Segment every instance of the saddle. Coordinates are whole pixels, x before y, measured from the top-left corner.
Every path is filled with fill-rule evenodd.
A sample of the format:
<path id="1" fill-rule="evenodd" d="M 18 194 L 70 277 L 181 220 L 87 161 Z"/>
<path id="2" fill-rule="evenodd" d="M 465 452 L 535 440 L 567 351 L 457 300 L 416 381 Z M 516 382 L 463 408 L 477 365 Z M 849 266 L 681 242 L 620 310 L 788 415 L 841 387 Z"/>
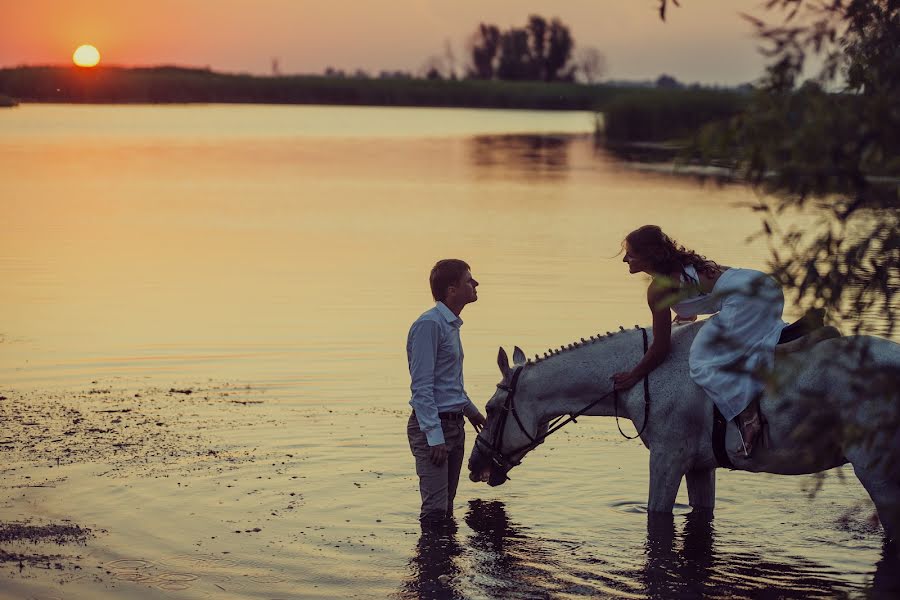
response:
<path id="1" fill-rule="evenodd" d="M 783 355 L 807 349 L 825 340 L 840 337 L 841 333 L 836 327 L 824 325 L 825 309 L 809 309 L 802 318 L 784 327 L 775 349 L 776 356 Z M 734 470 L 734 466 L 728 455 L 725 443 L 727 428 L 727 421 L 713 403 L 713 416 L 712 447 L 719 466 Z M 763 424 L 763 437 L 767 436 L 767 424 L 764 416 L 760 413 Z"/>
<path id="2" fill-rule="evenodd" d="M 841 337 L 840 331 L 832 326 L 826 326 L 824 322 L 825 310 L 820 308 L 815 308 L 807 311 L 803 317 L 785 327 L 782 331 L 775 349 L 776 355 L 794 352 L 806 349 L 826 339 Z"/>

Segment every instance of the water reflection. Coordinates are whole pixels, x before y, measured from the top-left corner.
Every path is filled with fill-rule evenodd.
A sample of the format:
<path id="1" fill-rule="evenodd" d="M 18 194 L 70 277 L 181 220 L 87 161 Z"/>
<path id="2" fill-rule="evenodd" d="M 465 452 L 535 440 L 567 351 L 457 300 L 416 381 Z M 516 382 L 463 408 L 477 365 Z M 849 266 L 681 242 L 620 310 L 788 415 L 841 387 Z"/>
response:
<path id="1" fill-rule="evenodd" d="M 694 511 L 688 514 L 684 527 L 682 548 L 678 548 L 676 542 L 675 521 L 673 515 L 657 514 L 649 514 L 647 522 L 646 562 L 643 574 L 643 580 L 648 598 L 701 597 L 713 591 L 708 588 L 708 581 L 716 558 L 713 547 L 714 532 L 711 512 L 703 511 Z"/>
<path id="2" fill-rule="evenodd" d="M 629 549 L 629 539 L 608 540 L 606 550 L 596 549 L 585 555 L 573 551 L 571 544 L 563 540 L 543 539 L 533 536 L 509 519 L 503 501 L 471 500 L 464 520 L 472 533 L 461 540 L 456 526 L 423 529 L 409 564 L 410 574 L 398 597 L 406 599 L 435 600 L 480 597 L 532 600 L 557 597 L 588 598 L 598 594 L 656 599 L 718 597 L 741 598 L 771 598 L 850 597 L 856 588 L 841 579 L 841 573 L 824 568 L 821 564 L 791 554 L 766 554 L 753 548 L 753 539 L 740 546 L 722 547 L 711 512 L 694 511 L 683 518 L 670 515 L 648 515 L 642 560 Z M 900 590 L 900 558 L 896 552 L 886 548 L 868 589 L 869 598 L 895 598 Z"/>
<path id="3" fill-rule="evenodd" d="M 457 527 L 454 520 L 441 525 L 433 525 L 423 524 L 420 536 L 413 555 L 409 561 L 410 577 L 404 584 L 399 598 L 434 600 L 455 599 L 461 597 L 455 590 L 455 579 L 461 571 L 455 560 L 463 551 L 456 537 Z"/>
<path id="4" fill-rule="evenodd" d="M 475 176 L 510 177 L 533 179 L 560 180 L 566 178 L 570 170 L 570 162 L 569 151 L 575 136 L 526 135 L 502 135 L 500 136 L 473 136 L 468 144 L 469 161 L 477 170 Z"/>
<path id="5" fill-rule="evenodd" d="M 877 600 L 900 597 L 900 544 L 885 545 L 883 550 L 882 557 L 878 563 L 867 597 Z"/>
<path id="6" fill-rule="evenodd" d="M 478 592 L 489 597 L 529 600 L 552 597 L 547 588 L 553 583 L 553 573 L 556 562 L 552 560 L 553 553 L 537 539 L 527 535 L 509 519 L 503 501 L 471 500 L 464 520 L 474 533 L 466 542 L 472 557 L 472 573 L 477 575 Z"/>
<path id="7" fill-rule="evenodd" d="M 760 552 L 738 548 L 725 549 L 716 545 L 716 535 L 711 512 L 695 511 L 687 515 L 680 536 L 672 515 L 648 515 L 646 562 L 642 576 L 647 598 L 656 599 L 716 597 L 747 598 L 770 597 L 774 598 L 847 597 L 851 592 L 851 588 L 837 577 L 841 574 L 823 569 L 819 564 L 793 556 L 765 556 Z M 887 597 L 886 591 L 897 589 L 896 558 L 891 567 L 884 569 L 880 566 L 873 585 L 878 597 Z"/>
<path id="8" fill-rule="evenodd" d="M 453 523 L 443 526 L 423 526 L 414 554 L 408 563 L 410 574 L 398 597 L 413 600 L 437 600 L 478 597 L 530 600 L 551 598 L 550 588 L 554 587 L 553 571 L 556 565 L 549 551 L 511 522 L 501 501 L 470 500 L 464 522 L 473 531 L 461 544 L 457 537 L 457 527 Z"/>

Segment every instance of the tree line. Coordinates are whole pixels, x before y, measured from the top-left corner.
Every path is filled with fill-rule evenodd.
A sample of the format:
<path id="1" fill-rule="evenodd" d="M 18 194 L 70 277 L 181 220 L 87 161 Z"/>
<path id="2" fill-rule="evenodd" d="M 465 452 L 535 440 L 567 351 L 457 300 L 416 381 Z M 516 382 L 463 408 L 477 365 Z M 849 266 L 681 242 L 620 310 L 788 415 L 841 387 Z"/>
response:
<path id="1" fill-rule="evenodd" d="M 504 30 L 494 24 L 480 23 L 467 42 L 468 61 L 460 74 L 452 48 L 447 42 L 443 54 L 430 57 L 425 63 L 424 76 L 429 79 L 455 79 L 461 76 L 468 79 L 520 81 L 573 82 L 577 80 L 591 84 L 598 82 L 606 72 L 606 59 L 600 51 L 593 47 L 577 48 L 569 27 L 557 18 L 549 20 L 539 15 L 530 15 L 525 25 Z"/>

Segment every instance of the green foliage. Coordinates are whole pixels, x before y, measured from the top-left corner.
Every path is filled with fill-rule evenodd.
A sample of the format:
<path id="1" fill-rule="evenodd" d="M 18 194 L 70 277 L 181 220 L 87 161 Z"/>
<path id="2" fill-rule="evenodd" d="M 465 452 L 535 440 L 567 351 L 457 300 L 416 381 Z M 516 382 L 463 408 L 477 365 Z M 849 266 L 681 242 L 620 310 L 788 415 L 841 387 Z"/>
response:
<path id="1" fill-rule="evenodd" d="M 772 266 L 777 277 L 796 294 L 798 301 L 828 308 L 830 313 L 859 332 L 871 329 L 860 319 L 861 313 L 881 315 L 876 331 L 893 334 L 897 318 L 897 291 L 900 284 L 900 64 L 900 0 L 834 0 L 821 4 L 795 0 L 773 0 L 769 6 L 788 11 L 783 24 L 772 26 L 753 20 L 772 60 L 759 89 L 743 114 L 732 120 L 727 127 L 707 134 L 707 155 L 730 156 L 735 172 L 767 194 L 756 208 L 764 214 L 764 229 L 774 245 Z M 820 217 L 817 225 L 779 227 L 780 217 L 804 211 Z M 798 87 L 810 56 L 817 56 L 824 65 L 815 76 Z"/>
<path id="2" fill-rule="evenodd" d="M 825 307 L 831 316 L 856 332 L 873 331 L 891 336 L 895 330 L 898 314 L 897 293 L 900 282 L 900 36 L 900 0 L 768 0 L 767 9 L 781 12 L 781 21 L 773 25 L 750 16 L 770 64 L 743 111 L 723 125 L 706 127 L 692 151 L 710 164 L 728 163 L 735 175 L 763 192 L 754 208 L 763 215 L 761 234 L 768 236 L 772 249 L 771 270 L 801 305 Z M 809 65 L 814 62 L 822 65 L 815 73 Z M 662 15 L 668 0 L 659 0 Z M 867 324 L 861 316 L 876 317 Z"/>
<path id="3" fill-rule="evenodd" d="M 711 122 L 725 120 L 739 113 L 746 103 L 746 96 L 738 92 L 703 89 L 646 89 L 632 91 L 613 98 L 604 108 L 605 134 L 607 142 L 618 143 L 679 140 L 692 137 L 702 126 Z"/>

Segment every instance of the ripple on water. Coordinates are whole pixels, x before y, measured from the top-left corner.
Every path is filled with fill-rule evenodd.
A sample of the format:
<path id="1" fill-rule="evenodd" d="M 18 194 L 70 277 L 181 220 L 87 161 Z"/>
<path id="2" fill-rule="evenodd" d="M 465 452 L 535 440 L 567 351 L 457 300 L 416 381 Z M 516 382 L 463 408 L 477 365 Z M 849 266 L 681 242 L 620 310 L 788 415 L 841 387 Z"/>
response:
<path id="1" fill-rule="evenodd" d="M 150 561 L 138 559 L 122 559 L 109 562 L 103 565 L 106 568 L 113 571 L 127 571 L 145 569 L 154 566 L 154 563 Z"/>
<path id="2" fill-rule="evenodd" d="M 639 502 L 624 500 L 609 503 L 610 507 L 620 512 L 635 514 L 648 514 L 647 502 Z M 684 516 L 688 514 L 693 510 L 691 506 L 680 503 L 675 503 L 672 513 L 676 516 Z"/>
<path id="3" fill-rule="evenodd" d="M 169 565 L 182 565 L 203 568 L 233 569 L 238 567 L 239 563 L 232 558 L 208 554 L 198 554 L 194 555 L 176 555 L 165 558 L 159 562 Z"/>
<path id="4" fill-rule="evenodd" d="M 119 559 L 103 564 L 104 568 L 117 580 L 146 584 L 165 591 L 183 591 L 191 588 L 191 583 L 200 579 L 200 575 L 188 572 L 172 572 L 158 569 L 167 565 L 140 559 Z"/>

